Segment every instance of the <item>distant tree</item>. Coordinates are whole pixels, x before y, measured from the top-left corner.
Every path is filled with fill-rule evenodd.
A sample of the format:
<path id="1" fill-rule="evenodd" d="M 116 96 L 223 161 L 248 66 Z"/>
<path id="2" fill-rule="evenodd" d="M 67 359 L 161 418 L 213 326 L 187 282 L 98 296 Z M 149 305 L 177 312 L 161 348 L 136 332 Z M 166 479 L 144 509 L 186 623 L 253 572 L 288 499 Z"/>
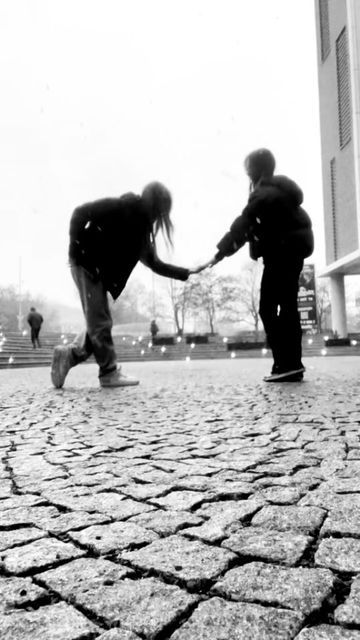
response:
<path id="1" fill-rule="evenodd" d="M 316 285 L 316 305 L 317 311 L 318 331 L 321 333 L 325 328 L 325 318 L 330 306 L 330 295 L 328 283 L 322 280 L 318 279 Z"/>
<path id="2" fill-rule="evenodd" d="M 209 324 L 210 333 L 214 335 L 215 331 L 217 317 L 222 307 L 223 294 L 222 291 L 222 276 L 216 276 L 214 271 L 201 273 L 191 279 L 189 287 L 189 308 L 194 316 L 203 316 Z"/>
<path id="3" fill-rule="evenodd" d="M 221 279 L 221 289 L 220 302 L 222 314 L 226 316 L 228 320 L 235 322 L 244 322 L 250 325 L 254 330 L 256 339 L 258 339 L 261 321 L 259 313 L 260 283 L 262 270 L 261 265 L 255 262 L 245 264 L 238 276 L 229 276 Z"/>
<path id="4" fill-rule="evenodd" d="M 134 322 L 143 322 L 148 320 L 150 316 L 149 303 L 150 305 L 149 294 L 142 282 L 135 280 L 129 282 L 119 298 L 115 302 L 111 304 L 111 311 L 114 324 L 124 324 Z"/>
<path id="5" fill-rule="evenodd" d="M 193 290 L 193 284 L 192 280 L 182 282 L 171 279 L 169 282 L 168 288 L 173 318 L 177 335 L 182 335 L 184 331 L 185 321 L 188 314 L 191 309 L 191 301 Z"/>
<path id="6" fill-rule="evenodd" d="M 16 332 L 19 330 L 19 295 L 15 287 L 11 285 L 4 287 L 0 287 L 0 323 L 3 331 Z M 44 299 L 38 296 L 33 296 L 28 292 L 24 292 L 21 297 L 22 325 L 23 329 L 27 329 L 26 317 L 32 305 L 43 314 L 44 320 L 44 326 L 45 330 L 52 331 L 58 330 L 58 318 L 56 310 Z"/>

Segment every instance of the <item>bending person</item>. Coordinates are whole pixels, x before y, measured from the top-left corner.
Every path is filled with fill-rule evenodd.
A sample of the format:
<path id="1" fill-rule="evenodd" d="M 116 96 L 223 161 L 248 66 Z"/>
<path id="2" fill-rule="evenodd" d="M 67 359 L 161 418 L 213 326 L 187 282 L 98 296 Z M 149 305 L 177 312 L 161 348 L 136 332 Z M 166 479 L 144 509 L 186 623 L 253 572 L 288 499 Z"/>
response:
<path id="1" fill-rule="evenodd" d="M 259 149 L 249 154 L 245 160 L 245 168 L 250 179 L 250 194 L 247 206 L 235 220 L 229 230 L 217 245 L 218 252 L 208 265 L 212 265 L 224 258 L 233 254 L 248 241 L 250 245 L 250 256 L 256 260 L 261 256 L 264 264 L 260 293 L 260 314 L 264 327 L 268 344 L 272 351 L 274 361 L 271 374 L 264 378 L 267 382 L 289 381 L 293 382 L 302 380 L 305 369 L 302 362 L 302 333 L 297 303 L 299 279 L 304 259 L 312 254 L 314 245 L 311 219 L 302 207 L 303 195 L 297 184 L 285 176 L 274 175 L 275 161 L 273 154 L 268 149 Z"/>
<path id="2" fill-rule="evenodd" d="M 112 320 L 107 297 L 108 291 L 115 301 L 123 290 L 132 271 L 139 260 L 156 273 L 166 277 L 186 281 L 192 270 L 167 264 L 160 260 L 156 251 L 156 235 L 160 229 L 166 240 L 172 243 L 173 226 L 170 217 L 171 206 L 172 202 L 170 192 L 160 183 L 154 182 L 147 185 L 140 196 L 128 193 L 118 198 L 108 198 L 85 204 L 75 209 L 70 222 L 70 234 L 69 257 L 72 276 L 78 289 L 86 323 L 86 330 L 75 338 L 71 345 L 55 347 L 53 357 L 51 371 L 52 382 L 56 388 L 61 388 L 70 368 L 86 360 L 93 354 L 99 367 L 99 379 L 101 387 L 120 387 L 138 384 L 138 380 L 125 376 L 117 365 L 117 358 L 111 334 Z"/>

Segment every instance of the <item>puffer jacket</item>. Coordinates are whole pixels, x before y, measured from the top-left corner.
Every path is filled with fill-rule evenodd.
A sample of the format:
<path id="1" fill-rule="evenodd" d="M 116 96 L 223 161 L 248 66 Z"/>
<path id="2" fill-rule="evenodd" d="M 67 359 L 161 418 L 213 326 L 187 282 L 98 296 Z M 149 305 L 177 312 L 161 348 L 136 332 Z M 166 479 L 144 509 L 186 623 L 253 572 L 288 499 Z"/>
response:
<path id="1" fill-rule="evenodd" d="M 217 245 L 218 251 L 216 255 L 217 261 L 233 254 L 248 241 L 250 245 L 250 256 L 255 260 L 262 255 L 264 262 L 304 259 L 312 254 L 314 246 L 311 218 L 301 206 L 303 199 L 303 193 L 296 183 L 285 176 L 278 175 L 267 179 L 262 179 L 251 194 L 247 205 L 240 215 L 234 221 L 229 230 Z"/>

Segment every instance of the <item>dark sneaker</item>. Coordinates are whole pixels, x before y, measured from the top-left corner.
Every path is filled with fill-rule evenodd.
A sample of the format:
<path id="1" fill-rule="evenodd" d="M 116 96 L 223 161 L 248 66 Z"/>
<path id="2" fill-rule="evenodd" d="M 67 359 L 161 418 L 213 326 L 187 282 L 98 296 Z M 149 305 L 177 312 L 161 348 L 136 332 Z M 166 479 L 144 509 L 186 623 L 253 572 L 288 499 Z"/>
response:
<path id="1" fill-rule="evenodd" d="M 56 346 L 54 350 L 51 368 L 51 379 L 53 384 L 55 388 L 61 388 L 63 385 L 68 372 L 72 365 L 71 348 L 67 346 Z"/>
<path id="2" fill-rule="evenodd" d="M 135 378 L 122 374 L 120 369 L 117 369 L 99 378 L 101 388 L 114 388 L 119 387 L 134 386 L 139 384 L 139 380 Z"/>
<path id="3" fill-rule="evenodd" d="M 301 367 L 302 368 L 273 373 L 269 376 L 264 377 L 264 381 L 269 382 L 298 382 L 302 381 L 305 368 Z"/>

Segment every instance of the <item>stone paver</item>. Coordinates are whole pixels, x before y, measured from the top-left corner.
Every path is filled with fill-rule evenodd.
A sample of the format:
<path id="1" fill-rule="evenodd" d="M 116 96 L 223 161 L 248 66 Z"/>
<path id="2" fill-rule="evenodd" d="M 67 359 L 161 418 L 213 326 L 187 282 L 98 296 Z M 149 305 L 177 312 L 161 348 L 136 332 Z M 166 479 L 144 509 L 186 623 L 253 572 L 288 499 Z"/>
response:
<path id="1" fill-rule="evenodd" d="M 60 515 L 58 510 L 54 507 L 18 507 L 16 508 L 6 509 L 0 512 L 1 516 L 0 521 L 0 529 L 4 529 L 20 525 L 27 525 L 29 524 L 41 527 L 54 517 Z"/>
<path id="2" fill-rule="evenodd" d="M 297 635 L 295 640 L 360 640 L 360 631 L 352 630 L 348 630 L 338 626 L 327 625 L 323 624 L 315 627 L 307 628 L 303 630 Z"/>
<path id="3" fill-rule="evenodd" d="M 54 563 L 78 557 L 84 554 L 85 552 L 77 548 L 72 544 L 59 541 L 55 539 L 45 538 L 23 545 L 14 547 L 6 550 L 0 554 L 0 566 L 10 573 L 21 574 L 33 569 L 39 569 Z"/>
<path id="4" fill-rule="evenodd" d="M 152 503 L 160 506 L 164 508 L 173 510 L 177 511 L 181 511 L 192 508 L 201 503 L 205 501 L 208 496 L 204 493 L 192 491 L 173 491 L 166 496 L 162 498 L 156 498 L 152 499 Z"/>
<path id="5" fill-rule="evenodd" d="M 18 545 L 22 543 L 29 542 L 41 538 L 45 537 L 47 534 L 43 531 L 34 527 L 26 527 L 9 531 L 0 531 L 0 552 L 10 547 Z"/>
<path id="6" fill-rule="evenodd" d="M 92 525 L 109 522 L 110 517 L 105 514 L 91 513 L 79 511 L 73 511 L 75 512 L 64 513 L 44 523 L 42 527 L 52 534 L 57 535 L 65 533 L 71 530 L 83 529 Z"/>
<path id="7" fill-rule="evenodd" d="M 258 511 L 265 502 L 260 498 L 256 499 L 248 498 L 250 499 L 237 501 L 231 500 L 221 501 L 208 503 L 204 503 L 201 508 L 196 510 L 196 515 L 209 518 L 220 517 L 224 523 L 230 524 L 237 521 L 241 522 L 243 520 L 247 519 Z"/>
<path id="8" fill-rule="evenodd" d="M 158 538 L 157 534 L 135 524 L 126 522 L 114 522 L 116 523 L 88 527 L 79 532 L 73 531 L 69 531 L 69 535 L 71 539 L 101 554 L 118 551 L 131 547 L 137 547 L 153 541 Z"/>
<path id="9" fill-rule="evenodd" d="M 353 581 L 351 587 L 350 595 L 346 599 L 344 603 L 338 607 L 335 611 L 335 619 L 338 623 L 346 625 L 360 625 L 360 577 L 356 576 Z"/>
<path id="10" fill-rule="evenodd" d="M 98 386 L 96 365 L 72 368 L 62 391 L 52 390 L 47 369 L 0 370 L 0 636 L 6 640 L 140 640 L 206 640 L 360 640 L 360 404 L 358 390 L 360 363 L 359 358 L 309 359 L 304 384 L 267 386 L 261 379 L 269 370 L 268 359 L 228 360 L 126 364 L 125 371 L 140 378 L 141 386 L 104 393 Z"/>
<path id="11" fill-rule="evenodd" d="M 162 630 L 198 600 L 198 596 L 192 595 L 174 585 L 168 585 L 155 578 L 146 578 L 138 580 L 130 580 L 125 577 L 131 573 L 125 568 L 105 560 L 82 559 L 38 575 L 39 580 L 61 595 L 94 614 L 108 625 L 118 624 L 137 633 L 143 634 L 151 638 Z"/>
<path id="12" fill-rule="evenodd" d="M 2 640 L 40 640 L 83 640 L 101 629 L 95 625 L 84 616 L 66 603 L 61 602 L 48 606 L 44 606 L 37 610 L 33 611 L 20 611 L 14 612 L 9 615 L 0 615 L 0 620 L 1 636 Z"/>
<path id="13" fill-rule="evenodd" d="M 360 508 L 352 506 L 345 505 L 333 511 L 330 511 L 325 520 L 321 529 L 320 534 L 321 536 L 334 535 L 347 535 L 356 538 L 360 538 Z"/>
<path id="14" fill-rule="evenodd" d="M 331 571 L 318 569 L 300 568 L 285 568 L 259 562 L 252 562 L 231 570 L 215 584 L 212 591 L 218 595 L 222 595 L 235 600 L 268 604 L 302 612 L 308 615 L 319 609 L 332 593 L 334 578 Z"/>
<path id="15" fill-rule="evenodd" d="M 158 510 L 153 512 L 138 515 L 131 518 L 128 521 L 152 530 L 162 536 L 167 536 L 175 533 L 179 530 L 192 525 L 202 525 L 203 519 L 196 515 L 187 512 L 162 510 Z"/>
<path id="16" fill-rule="evenodd" d="M 222 546 L 229 549 L 234 552 L 243 557 L 255 558 L 288 565 L 295 565 L 301 558 L 306 550 L 313 541 L 311 537 L 289 531 L 282 532 L 264 529 L 251 526 L 238 531 L 222 542 Z"/>
<path id="17" fill-rule="evenodd" d="M 139 636 L 131 631 L 126 630 L 122 629 L 112 629 L 97 637 L 97 640 L 140 640 L 140 636 Z"/>
<path id="18" fill-rule="evenodd" d="M 6 577 L 0 577 L 0 611 L 34 603 L 47 594 L 46 590 L 33 583 L 30 578 Z"/>
<path id="19" fill-rule="evenodd" d="M 259 526 L 280 531 L 292 530 L 306 534 L 311 534 L 316 532 L 320 527 L 325 517 L 325 511 L 316 507 L 280 506 L 272 506 L 265 506 L 260 512 L 256 514 L 252 520 L 253 526 Z"/>
<path id="20" fill-rule="evenodd" d="M 227 550 L 206 545 L 199 541 L 190 541 L 178 535 L 174 535 L 152 543 L 139 551 L 122 552 L 119 556 L 120 561 L 125 560 L 133 566 L 147 571 L 151 570 L 174 577 L 186 582 L 188 586 L 200 585 L 205 581 L 212 580 L 227 568 L 229 564 L 236 556 Z"/>
<path id="21" fill-rule="evenodd" d="M 360 572 L 360 540 L 349 538 L 325 538 L 320 544 L 315 556 L 315 564 L 318 566 L 327 567 L 338 571 L 355 573 Z"/>
<path id="22" fill-rule="evenodd" d="M 230 640 L 291 640 L 300 628 L 304 616 L 297 613 L 273 608 L 250 604 L 227 602 L 218 598 L 214 598 L 209 601 L 200 604 L 189 620 L 177 631 L 171 636 L 171 640 Z"/>

